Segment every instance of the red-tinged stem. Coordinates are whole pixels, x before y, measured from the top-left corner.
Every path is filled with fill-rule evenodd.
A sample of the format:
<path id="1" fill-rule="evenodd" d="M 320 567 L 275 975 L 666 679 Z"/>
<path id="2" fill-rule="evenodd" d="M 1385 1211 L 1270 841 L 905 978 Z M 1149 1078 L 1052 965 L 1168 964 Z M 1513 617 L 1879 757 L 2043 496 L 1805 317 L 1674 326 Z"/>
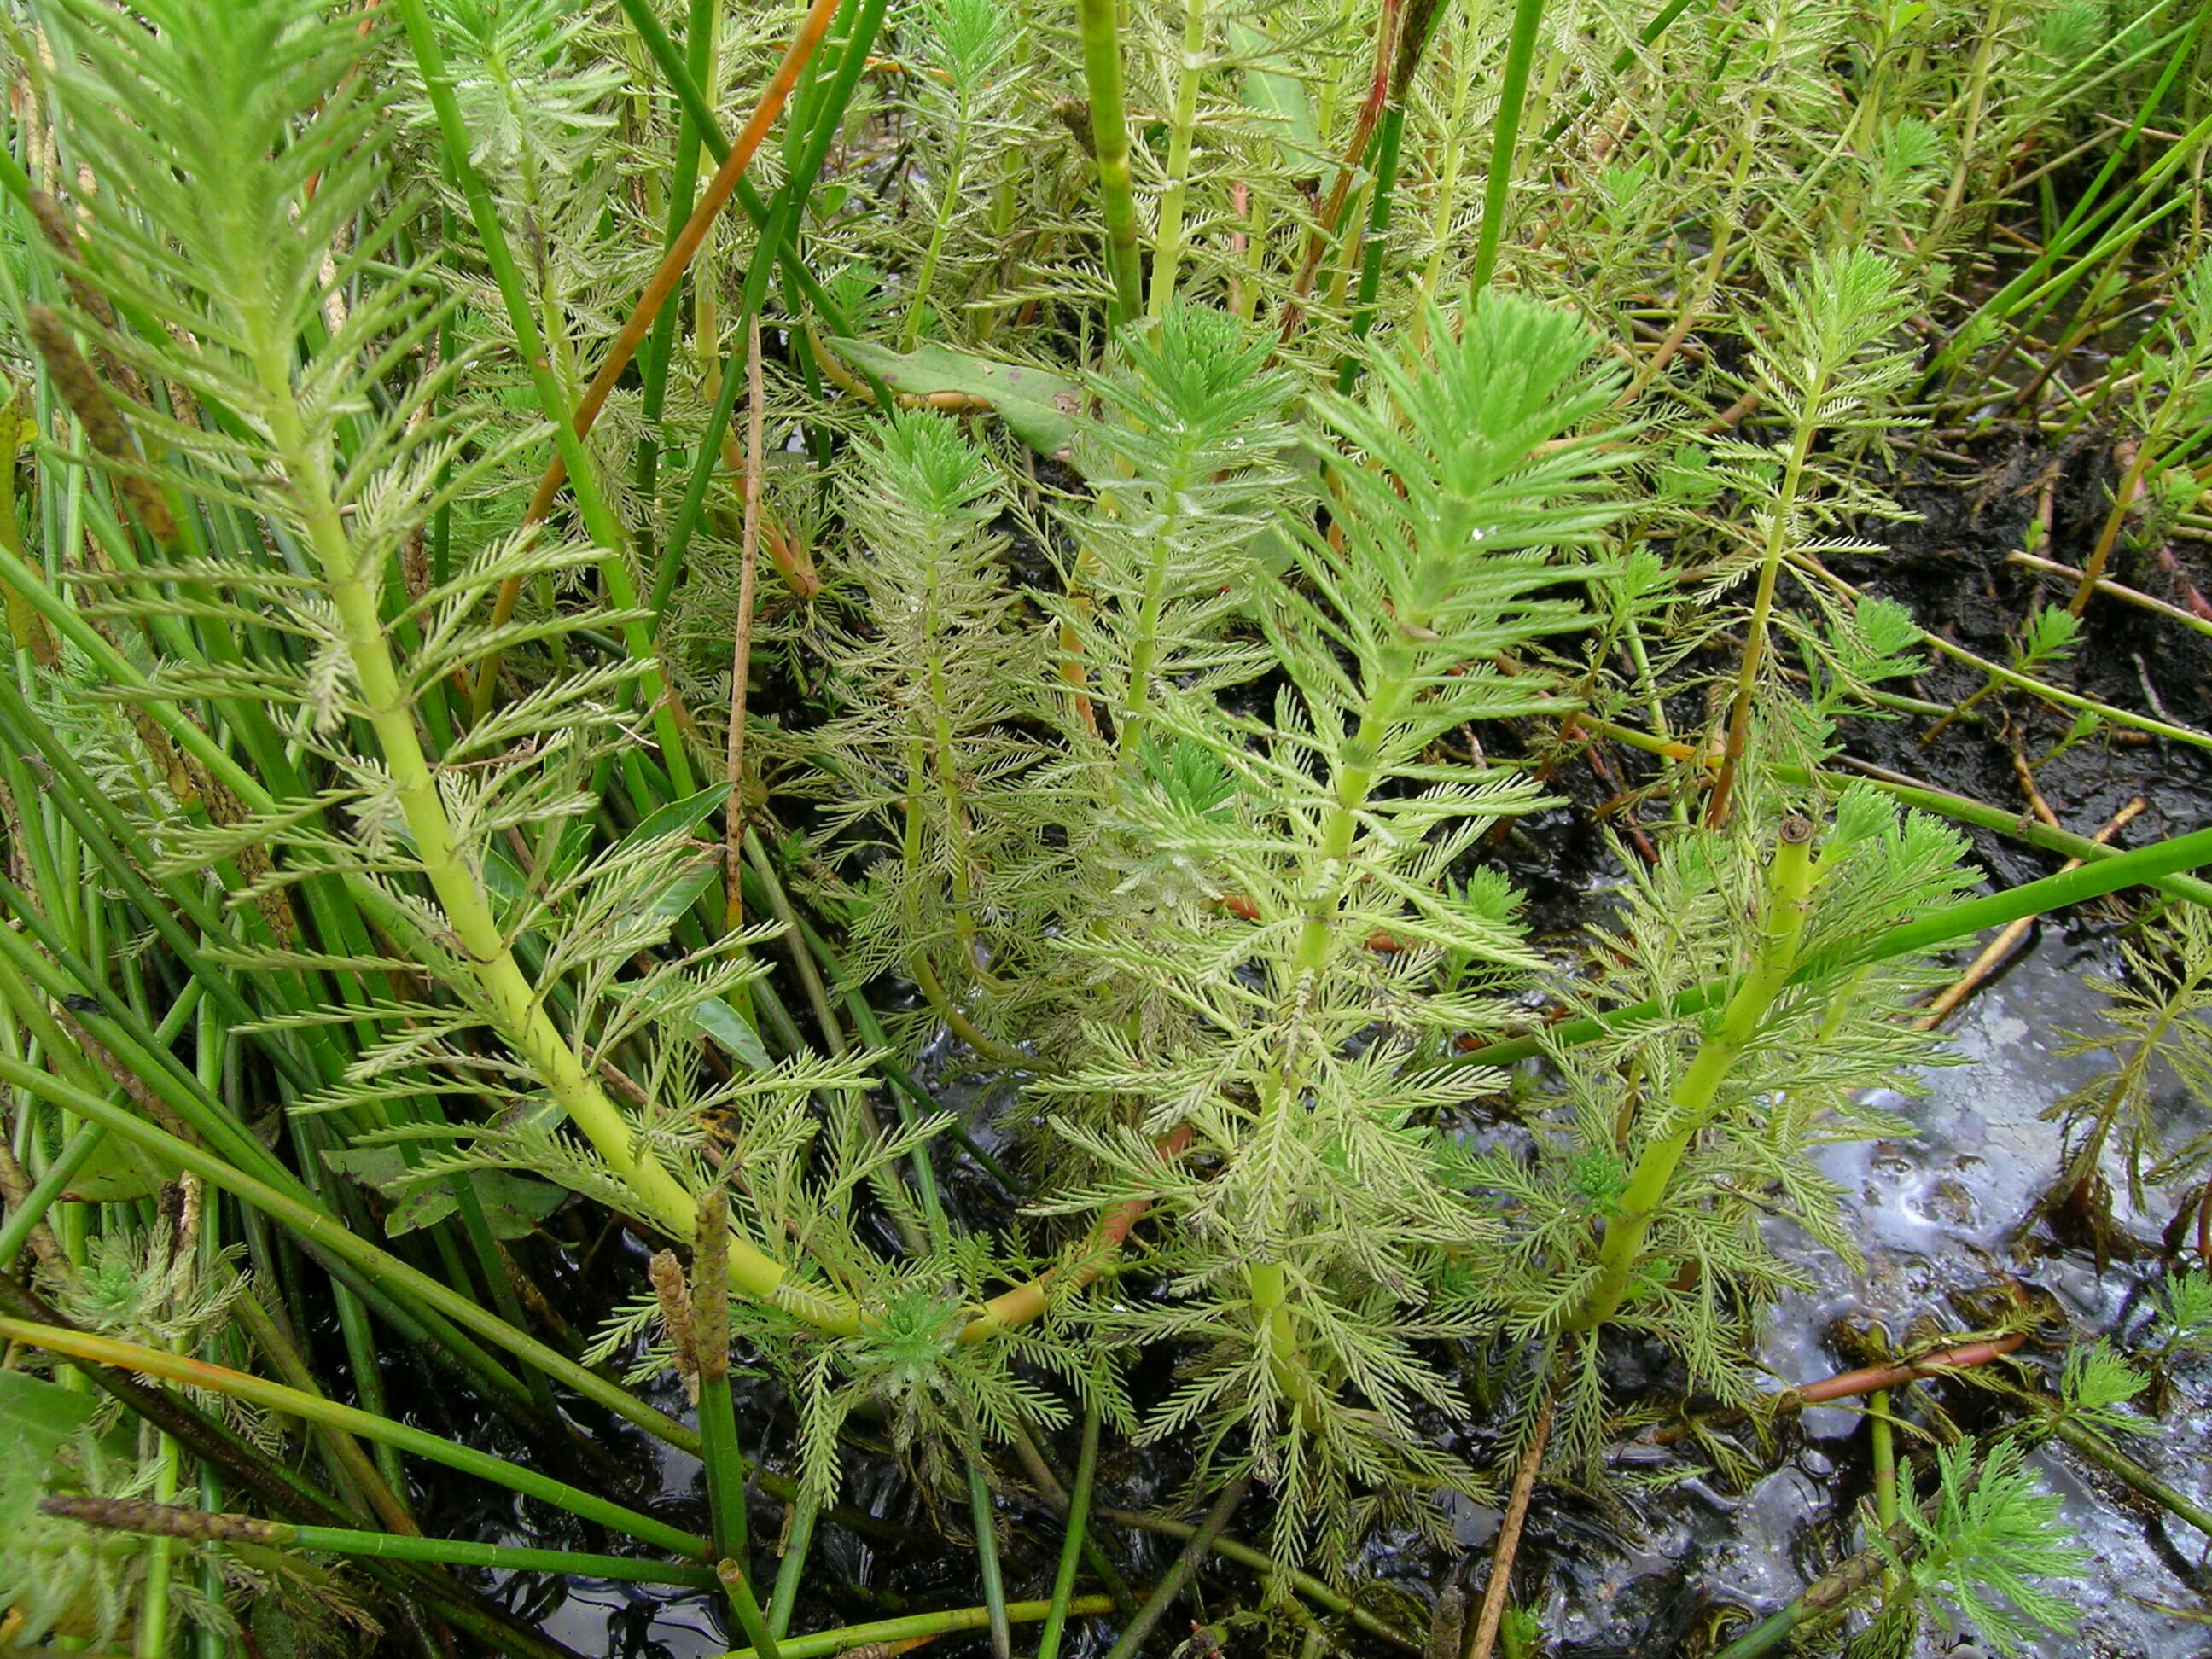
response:
<path id="1" fill-rule="evenodd" d="M 1861 1368 L 1841 1373 L 1813 1383 L 1784 1390 L 1776 1397 L 1776 1409 L 1785 1415 L 1836 1401 L 1893 1389 L 1910 1382 L 1990 1363 L 2017 1350 L 2025 1340 L 2025 1334 L 2014 1334 L 1990 1340 L 1976 1341 L 1890 1365 Z M 1650 1443 L 1666 1444 L 1681 1438 L 1689 1431 L 1686 1425 L 1677 1424 L 1657 1431 L 1649 1437 Z M 1719 1418 L 1732 1418 L 1741 1413 L 1732 1411 L 1717 1414 Z"/>
<path id="2" fill-rule="evenodd" d="M 842 0 L 814 0 L 747 125 L 734 141 L 685 224 L 676 237 L 573 413 L 574 431 L 580 441 L 589 434 L 611 390 L 647 336 L 663 306 L 675 291 L 704 240 L 733 193 L 835 16 Z M 538 523 L 547 516 L 568 470 L 558 453 L 547 465 L 526 516 L 525 524 Z M 491 626 L 496 629 L 510 619 L 521 593 L 519 577 L 503 582 L 495 599 Z M 499 658 L 494 653 L 479 668 L 475 690 L 478 703 L 486 701 L 496 674 Z M 774 258 L 773 250 L 763 248 L 758 257 Z"/>
<path id="3" fill-rule="evenodd" d="M 1389 100 L 1403 0 L 1384 0 L 1378 24 L 1374 65 L 1369 91 L 1361 106 L 1336 178 L 1315 229 L 1310 233 L 1279 327 L 1279 337 L 1285 341 L 1295 332 L 1304 314 L 1301 301 L 1310 294 L 1335 234 L 1362 162 Z"/>
<path id="4" fill-rule="evenodd" d="M 962 1344 L 973 1344 L 1027 1323 L 1043 1315 L 1054 1291 L 1079 1289 L 1096 1278 L 1155 1200 L 1139 1197 L 1120 1203 L 1103 1215 L 1069 1264 L 1051 1270 L 990 1300 L 958 1334 Z M 1184 1125 L 1157 1140 L 1156 1149 L 1164 1162 L 1176 1159 L 1189 1144 L 1191 1131 Z"/>

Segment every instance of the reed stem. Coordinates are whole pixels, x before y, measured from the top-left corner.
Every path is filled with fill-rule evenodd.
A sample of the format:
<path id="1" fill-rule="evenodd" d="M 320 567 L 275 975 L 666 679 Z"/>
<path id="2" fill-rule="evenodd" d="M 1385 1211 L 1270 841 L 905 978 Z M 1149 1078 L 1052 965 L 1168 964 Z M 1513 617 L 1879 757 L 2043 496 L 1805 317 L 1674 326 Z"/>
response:
<path id="1" fill-rule="evenodd" d="M 1477 297 L 1488 289 L 1494 273 L 1509 206 L 1510 189 L 1516 167 L 1520 125 L 1525 104 L 1537 33 L 1544 11 L 1545 0 L 1516 0 L 1487 165 L 1483 210 L 1469 291 Z"/>
<path id="2" fill-rule="evenodd" d="M 1136 319 L 1144 304 L 1138 244 L 1138 220 L 1132 176 L 1130 144 L 1116 0 L 1078 0 L 1078 22 L 1106 239 L 1106 264 L 1115 289 L 1109 318 L 1115 328 Z"/>
<path id="3" fill-rule="evenodd" d="M 1066 1512 L 1063 1543 L 1056 1570 L 1050 1606 L 1039 1641 L 1036 1659 L 1058 1659 L 1084 1544 L 1092 1501 L 1099 1447 L 1101 1419 L 1096 1405 L 1085 1408 L 1073 1486 Z"/>

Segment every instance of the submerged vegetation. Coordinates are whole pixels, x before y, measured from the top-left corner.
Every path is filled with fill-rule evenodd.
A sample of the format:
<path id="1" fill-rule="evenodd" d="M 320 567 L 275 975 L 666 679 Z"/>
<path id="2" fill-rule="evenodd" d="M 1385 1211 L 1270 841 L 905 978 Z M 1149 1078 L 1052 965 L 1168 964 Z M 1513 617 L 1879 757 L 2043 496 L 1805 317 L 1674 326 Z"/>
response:
<path id="1" fill-rule="evenodd" d="M 763 1656 L 885 1651 L 969 1630 L 996 1651 L 1574 1653 L 1523 1532 L 1555 1494 L 1626 1530 L 1670 1487 L 1759 1482 L 1809 1407 L 1854 1402 L 1853 1479 L 1779 1599 L 1698 1586 L 1708 1618 L 1635 1633 L 1656 1654 L 2014 1652 L 2076 1629 L 2100 1567 L 2069 1538 L 2046 1472 L 2082 1468 L 2201 1554 L 2212 1515 L 2152 1449 L 2163 1419 L 2202 1421 L 2212 1295 L 2207 679 L 2212 462 L 2212 13 L 2174 0 L 1434 3 L 934 0 L 8 0 L 0 23 L 11 95 L 0 181 L 0 572 L 10 657 L 0 683 L 0 1648 L 135 1654 L 568 1653 L 550 1613 L 572 1585 L 632 1585 L 631 1652 L 659 1607 L 711 1608 L 725 1643 Z M 1946 1016 L 2036 919 L 2069 911 L 2118 939 L 2102 1029 L 2049 1036 L 2103 1068 L 2052 1106 L 2048 1188 L 1993 1296 L 1857 1346 L 1835 1378 L 1775 1376 L 1762 1333 L 1863 1261 L 1839 1150 L 1910 1135 Z M 870 1593 L 842 1539 L 927 1561 L 927 1608 Z M 2039 1250 L 2137 1286 L 2120 1312 L 2032 1283 Z M 1433 1601 L 1374 1581 L 1378 1549 L 1433 1563 Z M 2007 929 L 1965 978 L 1940 954 Z"/>

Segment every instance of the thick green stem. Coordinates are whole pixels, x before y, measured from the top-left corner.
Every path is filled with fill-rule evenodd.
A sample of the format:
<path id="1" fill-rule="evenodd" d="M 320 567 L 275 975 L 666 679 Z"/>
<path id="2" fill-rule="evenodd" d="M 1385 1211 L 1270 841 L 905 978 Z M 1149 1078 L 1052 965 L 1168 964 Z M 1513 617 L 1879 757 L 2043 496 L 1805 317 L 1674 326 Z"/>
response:
<path id="1" fill-rule="evenodd" d="M 2052 1431 L 2087 1458 L 2124 1484 L 2212 1539 L 2212 1511 L 2155 1476 L 2136 1462 L 2124 1455 L 2100 1435 L 2060 1418 L 2052 1423 Z"/>
<path id="2" fill-rule="evenodd" d="M 1886 1389 L 1876 1389 L 1869 1398 L 1869 1425 L 1878 1522 L 1885 1531 L 1899 1523 L 1899 1482 L 1890 1393 Z"/>
<path id="3" fill-rule="evenodd" d="M 697 1409 L 714 1544 L 718 1557 L 742 1563 L 747 1559 L 746 1465 L 739 1447 L 728 1371 L 730 1339 L 726 1256 L 729 1241 L 726 1197 L 717 1187 L 700 1204 L 690 1287 L 698 1394 Z"/>
<path id="4" fill-rule="evenodd" d="M 1116 327 L 1136 318 L 1144 306 L 1116 0 L 1078 0 L 1078 17 L 1106 240 L 1107 263 L 1115 291 L 1109 318 Z"/>
<path id="5" fill-rule="evenodd" d="M 643 1215 L 674 1237 L 689 1237 L 697 1226 L 696 1206 L 689 1192 L 656 1158 L 640 1151 L 630 1126 L 554 1023 L 511 951 L 480 880 L 459 842 L 420 739 L 412 701 L 398 672 L 379 608 L 383 571 L 365 565 L 349 538 L 332 490 L 328 450 L 312 440 L 290 382 L 288 343 L 272 337 L 252 342 L 265 428 L 287 477 L 312 550 L 321 566 L 340 632 L 354 670 L 365 717 L 376 738 L 396 802 L 415 842 L 416 855 L 497 1030 L 634 1195 Z M 727 1258 L 732 1286 L 757 1300 L 775 1300 L 786 1276 L 781 1266 L 749 1244 L 733 1241 Z M 849 1318 L 813 1297 L 804 1304 L 850 1328 Z M 420 14 L 419 2 L 404 7 L 411 23 Z M 680 751 L 667 755 L 675 777 Z M 556 428 L 574 438 L 564 418 Z"/>
<path id="6" fill-rule="evenodd" d="M 1608 1222 L 1598 1257 L 1599 1279 L 1568 1328 L 1591 1332 L 1613 1317 L 1628 1295 L 1650 1231 L 1683 1158 L 1709 1119 L 1718 1095 L 1735 1062 L 1755 1039 L 1765 1018 L 1797 964 L 1797 947 L 1815 880 L 1810 853 L 1814 830 L 1810 819 L 1795 816 L 1784 821 L 1768 874 L 1760 938 L 1753 963 L 1729 1000 L 1721 1019 L 1673 1091 L 1668 1103 L 1672 1127 L 1665 1135 L 1648 1141 L 1636 1162 L 1618 1212 Z"/>
<path id="7" fill-rule="evenodd" d="M 414 840 L 417 860 L 502 1036 L 527 1063 L 551 1097 L 625 1182 L 654 1224 L 680 1237 L 691 1233 L 697 1219 L 692 1198 L 662 1165 L 637 1152 L 629 1122 L 605 1096 L 556 1028 L 510 951 L 489 900 L 459 843 L 420 740 L 411 700 L 398 675 L 378 606 L 381 572 L 364 568 L 349 538 L 331 489 L 326 456 L 307 438 L 281 347 L 267 342 L 257 355 L 265 420 L 325 577 L 340 632 L 354 669 L 366 720 L 375 735 L 397 804 Z M 782 1270 L 762 1257 L 742 1287 L 756 1297 L 772 1295 Z M 740 1269 L 733 1252 L 732 1278 Z"/>

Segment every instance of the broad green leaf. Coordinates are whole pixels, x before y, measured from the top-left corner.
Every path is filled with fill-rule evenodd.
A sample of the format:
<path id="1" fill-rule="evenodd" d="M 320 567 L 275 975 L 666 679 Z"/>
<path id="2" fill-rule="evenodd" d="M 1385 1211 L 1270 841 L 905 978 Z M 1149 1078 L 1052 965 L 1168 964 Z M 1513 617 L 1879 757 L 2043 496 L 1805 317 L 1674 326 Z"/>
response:
<path id="1" fill-rule="evenodd" d="M 1020 439 L 1042 453 L 1065 459 L 1073 441 L 1082 395 L 1076 382 L 1042 369 L 962 353 L 935 344 L 926 344 L 904 356 L 878 343 L 834 336 L 824 343 L 840 356 L 877 376 L 897 392 L 924 398 L 950 394 L 973 399 L 995 410 Z"/>
<path id="2" fill-rule="evenodd" d="M 322 1155 L 326 1166 L 364 1186 L 380 1190 L 401 1176 L 407 1168 L 403 1154 L 395 1145 L 373 1145 L 342 1150 L 325 1150 Z"/>
<path id="3" fill-rule="evenodd" d="M 1287 60 L 1261 30 L 1243 20 L 1232 18 L 1227 21 L 1231 50 L 1247 64 L 1242 76 L 1242 98 L 1247 107 L 1273 118 L 1277 125 L 1276 137 L 1285 163 L 1294 175 L 1305 176 L 1316 171 L 1322 158 L 1322 147 L 1304 79 L 1282 68 Z"/>
<path id="4" fill-rule="evenodd" d="M 647 914 L 656 921 L 672 921 L 686 913 L 719 875 L 721 866 L 714 858 L 699 858 L 654 895 L 647 908 Z"/>
<path id="5" fill-rule="evenodd" d="M 566 1190 L 550 1182 L 519 1173 L 497 1170 L 482 1170 L 472 1175 L 489 1231 L 495 1238 L 508 1240 L 528 1236 L 569 1196 Z"/>
<path id="6" fill-rule="evenodd" d="M 727 800 L 732 787 L 725 782 L 713 785 L 693 794 L 659 807 L 625 836 L 620 844 L 625 849 L 635 848 L 654 840 L 693 830 Z"/>
<path id="7" fill-rule="evenodd" d="M 386 1218 L 386 1235 L 394 1237 L 436 1224 L 457 1208 L 457 1201 L 445 1183 L 425 1184 L 407 1189 L 398 1197 Z"/>
<path id="8" fill-rule="evenodd" d="M 114 1134 L 104 1135 L 67 1187 L 66 1195 L 73 1200 L 114 1203 L 126 1202 L 153 1195 L 179 1173 L 176 1167 L 165 1165 L 145 1151 Z"/>
<path id="9" fill-rule="evenodd" d="M 0 1444 L 8 1447 L 10 1459 L 27 1461 L 41 1468 L 59 1447 L 92 1419 L 97 1399 L 18 1371 L 0 1370 Z"/>
<path id="10" fill-rule="evenodd" d="M 510 1240 L 529 1236 L 568 1196 L 562 1188 L 526 1176 L 502 1170 L 477 1170 L 407 1188 L 400 1194 L 386 1221 L 386 1235 L 395 1237 L 435 1224 L 458 1208 L 450 1182 L 468 1178 L 476 1190 L 489 1231 L 495 1239 Z"/>
<path id="11" fill-rule="evenodd" d="M 423 1182 L 406 1164 L 399 1146 L 372 1144 L 343 1151 L 325 1151 L 325 1160 L 334 1170 L 380 1193 L 392 1202 L 385 1229 L 391 1237 L 434 1225 L 459 1206 L 450 1182 L 465 1177 L 472 1182 L 492 1235 L 509 1240 L 528 1235 L 562 1201 L 566 1192 L 553 1184 L 521 1174 L 500 1170 L 476 1170 Z"/>
<path id="12" fill-rule="evenodd" d="M 753 1028 L 727 1003 L 716 998 L 699 1004 L 690 1012 L 697 1028 L 749 1068 L 757 1072 L 767 1070 L 772 1063 Z"/>

